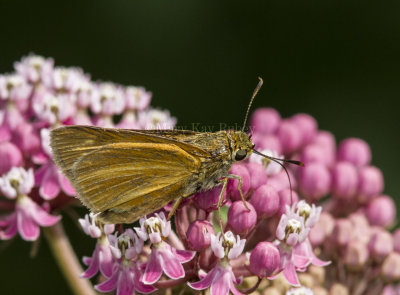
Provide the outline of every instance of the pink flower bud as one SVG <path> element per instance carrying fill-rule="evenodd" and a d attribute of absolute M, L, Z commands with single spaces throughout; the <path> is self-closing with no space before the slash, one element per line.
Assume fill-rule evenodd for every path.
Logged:
<path fill-rule="evenodd" d="M 252 138 L 252 140 L 255 145 L 255 149 L 259 151 L 265 150 L 267 149 L 276 152 L 277 154 L 281 154 L 282 152 L 282 148 L 281 143 L 278 137 L 277 136 L 268 134 L 269 135 L 265 135 L 258 133 L 256 133 Z"/>
<path fill-rule="evenodd" d="M 336 244 L 340 246 L 344 246 L 348 244 L 350 241 L 352 237 L 353 226 L 349 219 L 337 219 L 332 233 L 333 239 L 336 243 Z"/>
<path fill-rule="evenodd" d="M 369 253 L 366 244 L 363 243 L 356 240 L 348 244 L 345 250 L 344 257 L 344 262 L 349 269 L 352 270 L 359 270 L 365 265 L 368 260 L 369 256 Z"/>
<path fill-rule="evenodd" d="M 312 228 L 308 236 L 311 243 L 314 247 L 322 245 L 327 238 L 330 237 L 333 231 L 335 225 L 335 221 L 332 216 L 328 213 L 323 211 L 320 216 L 318 223 Z"/>
<path fill-rule="evenodd" d="M 275 188 L 268 184 L 264 184 L 254 191 L 251 198 L 250 202 L 254 207 L 257 213 L 258 218 L 270 217 L 274 215 L 278 210 L 280 206 L 280 199 L 278 193 Z"/>
<path fill-rule="evenodd" d="M 232 231 L 236 234 L 246 234 L 253 228 L 255 224 L 257 219 L 257 215 L 255 210 L 253 206 L 247 201 L 246 204 L 250 211 L 248 211 L 241 200 L 232 203 L 231 207 L 229 208 L 228 215 L 228 222 Z"/>
<path fill-rule="evenodd" d="M 302 143 L 302 135 L 298 126 L 293 122 L 289 120 L 285 120 L 283 121 L 282 121 L 277 132 L 277 134 L 281 142 L 283 152 L 285 155 L 289 155 L 298 150 L 300 147 Z"/>
<path fill-rule="evenodd" d="M 251 253 L 250 258 L 250 270 L 256 275 L 260 277 L 267 277 L 272 275 L 276 271 L 280 264 L 280 255 L 279 251 L 276 246 L 271 243 L 267 242 L 260 242 L 256 246 Z"/>
<path fill-rule="evenodd" d="M 381 273 L 384 279 L 388 281 L 396 281 L 400 279 L 400 254 L 396 252 L 391 252 L 385 259 L 381 267 Z"/>
<path fill-rule="evenodd" d="M 400 252 L 400 229 L 398 229 L 393 232 L 394 251 L 399 252 Z"/>
<path fill-rule="evenodd" d="M 334 136 L 331 132 L 325 131 L 318 131 L 312 142 L 313 143 L 321 146 L 329 150 L 334 152 L 336 149 L 336 142 Z"/>
<path fill-rule="evenodd" d="M 229 172 L 231 174 L 241 177 L 242 181 L 242 189 L 241 187 L 244 197 L 249 192 L 250 186 L 250 175 L 246 167 L 242 164 L 234 164 Z M 230 196 L 231 200 L 241 200 L 241 196 L 238 188 L 239 182 L 237 179 L 229 179 L 227 187 L 227 192 Z"/>
<path fill-rule="evenodd" d="M 290 206 L 297 202 L 298 202 L 299 198 L 297 193 L 294 191 L 293 190 L 291 195 L 290 193 L 290 189 L 283 189 L 278 192 L 280 202 L 279 203 L 279 207 L 278 214 L 279 216 L 286 212 L 286 205 L 288 205 Z"/>
<path fill-rule="evenodd" d="M 393 251 L 393 239 L 390 233 L 380 228 L 377 228 L 372 235 L 370 240 L 368 244 L 368 248 L 371 256 L 375 261 L 380 262 L 390 253 Z"/>
<path fill-rule="evenodd" d="M 259 187 L 267 182 L 267 178 L 266 171 L 263 165 L 259 163 L 253 162 L 249 162 L 247 165 L 247 169 L 250 175 L 250 185 L 253 190 L 257 189 Z"/>
<path fill-rule="evenodd" d="M 376 167 L 372 166 L 363 167 L 359 170 L 358 193 L 358 197 L 361 202 L 369 202 L 375 197 L 382 193 L 384 185 L 383 177 L 381 170 Z"/>
<path fill-rule="evenodd" d="M 290 184 L 289 181 L 288 176 L 284 170 L 283 169 L 276 174 L 267 178 L 267 184 L 271 185 L 272 186 L 278 191 L 279 191 L 283 189 L 290 188 Z M 289 169 L 288 172 L 291 181 L 292 189 L 296 189 L 297 185 L 297 183 L 296 179 L 293 174 Z M 299 167 L 301 171 L 303 167 Z"/>
<path fill-rule="evenodd" d="M 208 212 L 216 210 L 218 207 L 218 203 L 220 194 L 222 189 L 222 185 L 220 185 L 208 191 L 197 193 L 194 198 L 194 202 L 195 206 Z M 226 190 L 223 195 L 223 205 L 226 201 Z"/>
<path fill-rule="evenodd" d="M 309 198 L 313 200 L 317 200 L 321 198 L 325 195 L 329 193 L 331 182 L 331 176 L 327 168 L 323 165 L 319 163 L 312 163 L 299 170 L 299 177 L 298 182 L 300 192 Z"/>
<path fill-rule="evenodd" d="M 22 162 L 22 155 L 19 149 L 13 144 L 9 142 L 3 142 L 1 143 L 0 144 L 0 175 L 1 175 L 9 171 L 12 167 L 16 166 L 20 166 Z"/>
<path fill-rule="evenodd" d="M 206 248 L 210 246 L 211 242 L 211 235 L 214 235 L 214 230 L 212 225 L 209 221 L 205 220 L 197 220 L 190 224 L 190 225 L 187 231 L 187 236 L 189 244 L 191 250 L 199 251 Z"/>
<path fill-rule="evenodd" d="M 358 179 L 358 174 L 355 166 L 348 162 L 338 162 L 333 168 L 331 172 L 332 178 L 332 186 L 331 184 L 332 194 L 339 199 L 349 199 L 355 196 L 357 191 Z"/>
<path fill-rule="evenodd" d="M 385 227 L 387 227 L 393 224 L 396 218 L 396 207 L 394 201 L 390 197 L 383 195 L 371 201 L 366 208 L 366 215 L 371 225 L 375 225 Z"/>
<path fill-rule="evenodd" d="M 357 167 L 361 167 L 369 164 L 371 159 L 371 152 L 368 144 L 364 141 L 360 139 L 356 138 L 349 138 L 344 140 L 339 144 L 338 151 L 338 161 L 347 161 L 353 163 Z"/>
<path fill-rule="evenodd" d="M 371 228 L 365 215 L 360 212 L 359 212 L 351 214 L 348 218 L 352 225 L 352 231 L 351 236 L 352 240 L 357 240 L 366 244 L 367 244 L 370 239 L 370 237 L 372 233 Z"/>
<path fill-rule="evenodd" d="M 259 108 L 252 114 L 250 122 L 250 127 L 253 133 L 256 132 L 263 134 L 267 134 L 274 133 L 278 127 L 279 124 L 281 119 L 280 115 L 275 109 L 269 108 Z"/>
<path fill-rule="evenodd" d="M 316 144 L 309 144 L 302 149 L 300 160 L 306 165 L 310 163 L 315 162 L 323 164 L 329 167 L 332 163 L 333 155 L 328 155 L 327 149 L 320 145 Z"/>
<path fill-rule="evenodd" d="M 313 140 L 317 132 L 317 131 L 318 126 L 316 120 L 311 116 L 307 114 L 301 113 L 294 115 L 291 119 L 291 121 L 295 123 L 299 128 L 301 135 L 302 139 L 302 143 L 303 145 L 307 144 Z"/>

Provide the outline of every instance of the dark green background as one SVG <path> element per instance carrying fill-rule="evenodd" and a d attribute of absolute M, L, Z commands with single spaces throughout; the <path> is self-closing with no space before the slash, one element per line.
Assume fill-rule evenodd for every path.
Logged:
<path fill-rule="evenodd" d="M 299 112 L 309 113 L 317 119 L 321 128 L 332 131 L 338 140 L 351 136 L 364 138 L 370 143 L 373 153 L 373 163 L 382 169 L 386 180 L 385 192 L 397 199 L 400 189 L 398 152 L 400 148 L 398 106 L 400 88 L 400 1 L 331 1 L 327 0 L 289 1 L 128 1 L 76 1 L 0 1 L 0 72 L 12 71 L 12 63 L 30 52 L 55 58 L 57 65 L 80 66 L 95 79 L 108 80 L 124 84 L 143 85 L 154 93 L 152 105 L 169 109 L 179 120 L 181 126 L 195 121 L 207 125 L 220 123 L 241 124 L 248 101 L 260 75 L 266 82 L 255 102 L 255 107 L 270 106 L 277 108 L 284 117 Z M 1 294 L 71 294 L 53 261 L 45 241 L 41 242 L 38 256 L 33 260 L 29 258 L 30 244 L 17 239 L 0 252 Z M 79 255 L 90 255 L 93 248 L 93 241 L 81 234 L 65 216 L 68 231 L 73 237 L 73 244 Z"/>

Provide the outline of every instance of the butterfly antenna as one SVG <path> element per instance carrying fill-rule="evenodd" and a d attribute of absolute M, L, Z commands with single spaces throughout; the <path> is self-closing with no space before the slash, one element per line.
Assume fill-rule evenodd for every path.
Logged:
<path fill-rule="evenodd" d="M 246 126 L 247 121 L 249 112 L 252 104 L 255 97 L 259 91 L 263 84 L 263 82 L 262 78 L 258 77 L 259 81 L 259 82 L 256 87 L 253 93 L 247 109 L 243 125 L 242 131 L 243 133 Z"/>
<path fill-rule="evenodd" d="M 252 149 L 254 153 L 271 160 L 272 161 L 280 165 L 284 170 L 288 178 L 289 182 L 290 190 L 290 194 L 291 204 L 293 204 L 292 190 L 292 186 L 291 179 L 288 172 L 286 168 L 280 161 L 296 165 L 300 166 L 304 166 L 304 164 L 300 161 L 293 160 L 281 159 L 269 156 L 257 151 L 257 150 Z"/>

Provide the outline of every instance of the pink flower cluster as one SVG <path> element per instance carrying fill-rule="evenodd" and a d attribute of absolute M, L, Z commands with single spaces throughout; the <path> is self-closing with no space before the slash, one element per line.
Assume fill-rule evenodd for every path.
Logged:
<path fill-rule="evenodd" d="M 140 87 L 126 87 L 112 83 L 94 82 L 80 68 L 55 67 L 52 59 L 34 55 L 30 55 L 15 63 L 13 73 L 0 75 L 0 235 L 0 239 L 10 239 L 19 232 L 24 240 L 34 240 L 38 238 L 41 226 L 51 226 L 60 221 L 60 217 L 49 214 L 63 208 L 74 201 L 75 191 L 53 162 L 49 141 L 50 130 L 61 125 L 80 124 L 114 127 L 139 128 L 172 128 L 176 121 L 168 112 L 150 108 L 151 93 Z"/>
<path fill-rule="evenodd" d="M 84 233 L 96 240 L 92 256 L 82 258 L 86 269 L 81 275 L 82 279 L 97 278 L 94 289 L 103 293 L 114 292 L 119 295 L 130 295 L 136 292 L 146 294 L 161 289 L 168 289 L 172 292 L 209 289 L 210 294 L 219 295 L 252 293 L 257 294 L 396 294 L 400 289 L 396 283 L 400 278 L 400 231 L 388 232 L 396 217 L 395 206 L 391 198 L 383 194 L 383 176 L 379 169 L 371 165 L 371 152 L 367 143 L 359 139 L 352 138 L 341 141 L 337 147 L 333 134 L 318 129 L 315 119 L 304 113 L 283 120 L 277 111 L 269 108 L 262 108 L 255 111 L 250 120 L 250 132 L 257 151 L 273 157 L 300 160 L 306 165 L 300 167 L 273 161 L 255 154 L 245 161 L 233 164 L 230 173 L 241 177 L 245 203 L 241 198 L 238 179 L 230 179 L 223 197 L 222 220 L 219 220 L 217 206 L 222 187 L 217 187 L 184 200 L 174 217 L 174 226 L 165 218 L 171 206 L 143 218 L 133 226 L 102 224 L 92 213 L 79 220 Z M 37 240 L 41 227 L 53 226 L 61 219 L 56 213 L 76 202 L 74 190 L 53 162 L 49 141 L 50 130 L 61 125 L 80 124 L 137 129 L 172 128 L 176 122 L 168 112 L 150 108 L 151 93 L 140 87 L 126 87 L 112 83 L 94 82 L 79 68 L 55 67 L 52 59 L 30 55 L 15 64 L 15 73 L 0 76 L 0 239 L 10 239 L 18 233 L 24 240 Z"/>

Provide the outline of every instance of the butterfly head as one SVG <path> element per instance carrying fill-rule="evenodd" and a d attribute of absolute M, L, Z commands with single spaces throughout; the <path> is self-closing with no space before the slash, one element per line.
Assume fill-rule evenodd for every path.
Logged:
<path fill-rule="evenodd" d="M 245 159 L 249 156 L 250 156 L 252 152 L 254 147 L 254 143 L 252 142 L 250 137 L 245 133 L 241 131 L 235 131 L 231 133 L 231 140 L 232 156 L 232 160 L 236 161 L 240 161 Z"/>

